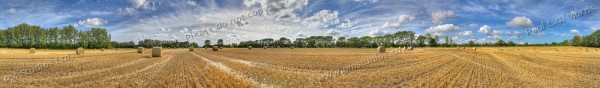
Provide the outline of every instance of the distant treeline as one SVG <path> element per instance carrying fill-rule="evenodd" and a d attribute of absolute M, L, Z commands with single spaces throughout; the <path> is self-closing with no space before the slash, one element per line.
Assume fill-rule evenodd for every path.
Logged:
<path fill-rule="evenodd" d="M 191 46 L 195 47 L 199 47 L 197 43 L 193 42 L 183 41 L 185 42 L 180 42 L 177 40 L 157 40 L 145 39 L 141 41 L 139 41 L 138 46 L 143 47 L 150 48 L 156 46 L 160 46 L 164 48 L 187 48 Z M 128 43 L 131 44 L 135 44 L 132 42 Z"/>
<path fill-rule="evenodd" d="M 434 36 L 430 34 L 415 36 L 415 33 L 411 31 L 400 31 L 395 33 L 372 37 L 371 36 L 353 37 L 345 38 L 347 37 L 339 37 L 335 39 L 331 36 L 312 36 L 305 38 L 297 38 L 293 41 L 287 38 L 282 37 L 277 40 L 271 38 L 267 38 L 259 40 L 249 41 L 243 41 L 239 43 L 234 43 L 228 46 L 234 47 L 238 47 L 242 48 L 250 46 L 258 47 L 267 46 L 272 46 L 287 47 L 292 46 L 302 48 L 364 48 L 375 48 L 381 45 L 388 47 L 406 47 L 410 46 L 415 47 L 445 47 L 468 46 L 520 46 L 512 41 L 506 41 L 500 40 L 494 43 L 475 43 L 474 41 L 470 41 L 464 44 L 456 44 L 453 39 L 446 36 L 444 37 L 444 41 L 440 43 L 437 41 L 440 41 L 440 36 Z M 531 44 L 534 45 L 544 45 L 542 44 Z M 528 44 L 520 44 L 523 45 L 530 45 Z"/>
<path fill-rule="evenodd" d="M 10 27 L 4 30 L 0 28 L 0 48 L 41 48 L 64 49 L 71 49 L 80 47 L 87 48 L 134 48 L 140 46 L 149 48 L 155 46 L 161 46 L 167 48 L 174 48 L 194 46 L 199 46 L 195 43 L 184 42 L 174 41 L 169 41 L 151 40 L 147 39 L 139 42 L 139 45 L 136 45 L 133 41 L 125 42 L 121 42 L 111 41 L 111 36 L 106 29 L 102 28 L 92 28 L 89 30 L 77 30 L 74 26 L 70 25 L 60 28 L 56 27 L 52 28 L 43 28 L 39 26 L 31 25 L 24 23 L 18 25 L 14 27 Z"/>
<path fill-rule="evenodd" d="M 300 48 L 364 48 L 362 47 L 371 48 L 375 48 L 380 45 L 383 45 L 387 47 L 406 47 L 410 46 L 415 47 L 478 47 L 482 46 L 489 47 L 520 46 L 568 46 L 572 45 L 577 46 L 600 47 L 600 32 L 598 31 L 588 36 L 576 36 L 571 40 L 566 40 L 560 43 L 556 42 L 549 43 L 535 44 L 531 44 L 527 43 L 519 44 L 515 43 L 512 41 L 505 41 L 501 39 L 495 42 L 477 43 L 473 41 L 469 41 L 466 43 L 460 44 L 454 43 L 453 39 L 446 36 L 444 37 L 444 41 L 440 43 L 440 36 L 434 36 L 430 34 L 415 36 L 415 33 L 411 31 L 400 31 L 395 33 L 372 37 L 371 36 L 353 37 L 348 38 L 344 37 L 339 37 L 335 39 L 331 36 L 312 36 L 305 38 L 297 38 L 293 41 L 287 38 L 283 37 L 276 40 L 271 38 L 267 38 L 259 40 L 249 41 L 243 41 L 239 43 L 235 43 L 228 45 L 223 45 L 227 47 L 231 47 L 244 48 L 249 46 L 258 47 L 266 46 L 275 47 L 287 47 L 292 46 Z M 209 44 L 204 46 L 209 46 L 211 41 L 207 40 Z"/>

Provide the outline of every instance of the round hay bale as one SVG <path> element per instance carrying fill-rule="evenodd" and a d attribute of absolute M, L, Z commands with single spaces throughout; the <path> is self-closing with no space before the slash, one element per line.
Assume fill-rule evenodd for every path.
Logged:
<path fill-rule="evenodd" d="M 218 51 L 220 49 L 216 46 L 213 46 L 212 51 Z"/>
<path fill-rule="evenodd" d="M 586 52 L 589 52 L 589 48 L 586 48 Z"/>
<path fill-rule="evenodd" d="M 102 53 L 104 50 L 105 52 L 105 48 L 101 48 Z"/>
<path fill-rule="evenodd" d="M 85 53 L 84 48 L 80 47 L 78 49 L 77 47 L 76 54 L 79 55 L 83 55 Z"/>
<path fill-rule="evenodd" d="M 48 51 L 48 49 L 45 49 L 45 51 Z"/>
<path fill-rule="evenodd" d="M 162 47 L 153 47 L 152 50 L 152 57 L 161 57 L 162 55 Z"/>
<path fill-rule="evenodd" d="M 29 53 L 31 54 L 35 54 L 36 53 L 36 49 L 34 48 L 30 48 Z"/>
<path fill-rule="evenodd" d="M 189 47 L 189 51 L 192 52 L 194 51 L 194 47 Z"/>
<path fill-rule="evenodd" d="M 475 47 L 471 48 L 475 51 L 477 50 Z"/>
<path fill-rule="evenodd" d="M 117 51 L 120 49 L 116 48 L 114 49 Z"/>
<path fill-rule="evenodd" d="M 139 53 L 143 53 L 144 47 L 138 47 L 137 52 Z"/>
<path fill-rule="evenodd" d="M 252 50 L 252 46 L 248 46 L 248 49 L 251 50 Z"/>
<path fill-rule="evenodd" d="M 290 46 L 290 49 L 294 49 L 295 47 L 294 46 Z"/>
<path fill-rule="evenodd" d="M 266 49 L 269 47 L 267 46 L 262 47 L 265 49 Z"/>
<path fill-rule="evenodd" d="M 220 46 L 217 47 L 220 49 L 222 49 L 222 47 Z"/>
<path fill-rule="evenodd" d="M 379 46 L 377 49 L 379 53 L 385 53 L 386 51 L 385 47 L 383 46 Z"/>

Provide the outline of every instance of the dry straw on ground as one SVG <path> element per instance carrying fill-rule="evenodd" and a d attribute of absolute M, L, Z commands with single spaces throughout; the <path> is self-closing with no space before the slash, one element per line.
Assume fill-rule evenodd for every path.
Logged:
<path fill-rule="evenodd" d="M 162 47 L 153 47 L 152 52 L 152 57 L 161 57 L 162 55 Z"/>

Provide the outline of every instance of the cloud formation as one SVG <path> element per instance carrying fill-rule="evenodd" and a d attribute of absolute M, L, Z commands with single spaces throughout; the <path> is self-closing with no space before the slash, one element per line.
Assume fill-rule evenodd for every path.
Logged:
<path fill-rule="evenodd" d="M 436 12 L 432 12 L 431 15 L 432 22 L 437 23 L 443 23 L 443 21 L 447 19 L 449 17 L 451 17 L 455 15 L 454 12 L 455 11 L 434 11 Z"/>
<path fill-rule="evenodd" d="M 491 27 L 487 25 L 485 25 L 481 27 L 478 31 L 479 33 L 486 34 L 490 34 Z"/>
<path fill-rule="evenodd" d="M 516 27 L 527 28 L 532 26 L 532 21 L 528 18 L 524 16 L 519 16 L 521 17 L 516 17 L 514 18 L 510 21 L 505 24 L 509 26 Z"/>
<path fill-rule="evenodd" d="M 571 28 L 570 33 L 575 34 L 579 34 L 580 32 L 576 29 L 572 29 Z"/>
<path fill-rule="evenodd" d="M 6 12 L 11 14 L 15 14 L 17 12 L 15 8 L 9 8 L 11 9 L 7 9 Z"/>
<path fill-rule="evenodd" d="M 298 10 L 304 7 L 308 4 L 308 0 L 244 0 L 243 4 L 248 7 L 259 5 L 261 9 L 266 9 L 266 10 L 268 14 L 267 15 L 271 16 L 277 19 L 277 20 L 282 19 L 292 19 L 297 17 L 298 16 L 294 13 L 292 13 L 296 10 Z"/>
<path fill-rule="evenodd" d="M 440 33 L 452 31 L 456 31 L 460 30 L 460 27 L 456 26 L 455 26 L 452 24 L 442 24 L 444 25 L 439 25 L 427 28 L 425 31 L 427 33 Z"/>
<path fill-rule="evenodd" d="M 325 35 L 332 36 L 337 36 L 342 35 L 342 32 L 338 30 L 332 29 L 331 29 L 327 31 Z"/>
<path fill-rule="evenodd" d="M 398 18 L 399 23 L 405 23 L 414 21 L 416 18 L 414 16 L 406 15 L 400 15 Z"/>
<path fill-rule="evenodd" d="M 90 19 L 83 20 L 78 22 L 79 25 L 89 27 L 94 27 L 99 26 L 105 23 L 107 23 L 107 21 L 102 19 L 103 18 L 88 18 Z"/>
<path fill-rule="evenodd" d="M 319 12 L 314 14 L 314 15 L 303 20 L 302 24 L 307 25 L 309 27 L 326 27 L 332 24 L 338 24 L 340 22 L 338 17 L 338 13 L 337 11 L 323 10 Z"/>
<path fill-rule="evenodd" d="M 397 29 L 401 28 L 401 24 L 399 23 L 390 23 L 388 20 L 387 23 L 386 21 L 382 27 L 384 28 Z"/>

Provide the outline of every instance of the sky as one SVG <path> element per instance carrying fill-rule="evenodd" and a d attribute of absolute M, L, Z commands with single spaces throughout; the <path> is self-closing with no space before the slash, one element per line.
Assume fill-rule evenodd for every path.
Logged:
<path fill-rule="evenodd" d="M 0 29 L 5 29 L 23 23 L 41 26 L 45 28 L 73 25 L 80 30 L 88 30 L 92 28 L 106 28 L 112 36 L 112 41 L 138 41 L 143 39 L 175 40 L 196 42 L 203 44 L 203 40 L 211 40 L 224 39 L 226 44 L 257 39 L 286 37 L 292 39 L 314 36 L 354 37 L 367 36 L 376 36 L 394 33 L 398 31 L 414 31 L 418 35 L 430 34 L 453 39 L 455 43 L 462 43 L 473 41 L 481 43 L 494 42 L 500 39 L 520 43 L 533 43 L 560 42 L 576 35 L 589 35 L 600 28 L 600 15 L 595 6 L 600 6 L 600 1 L 596 0 L 0 0 Z M 544 31 L 539 28 L 544 23 L 557 23 L 557 19 L 562 21 L 554 26 L 545 26 Z M 580 14 L 575 18 L 570 18 L 569 15 Z M 528 32 L 528 30 L 537 30 L 538 32 Z"/>

